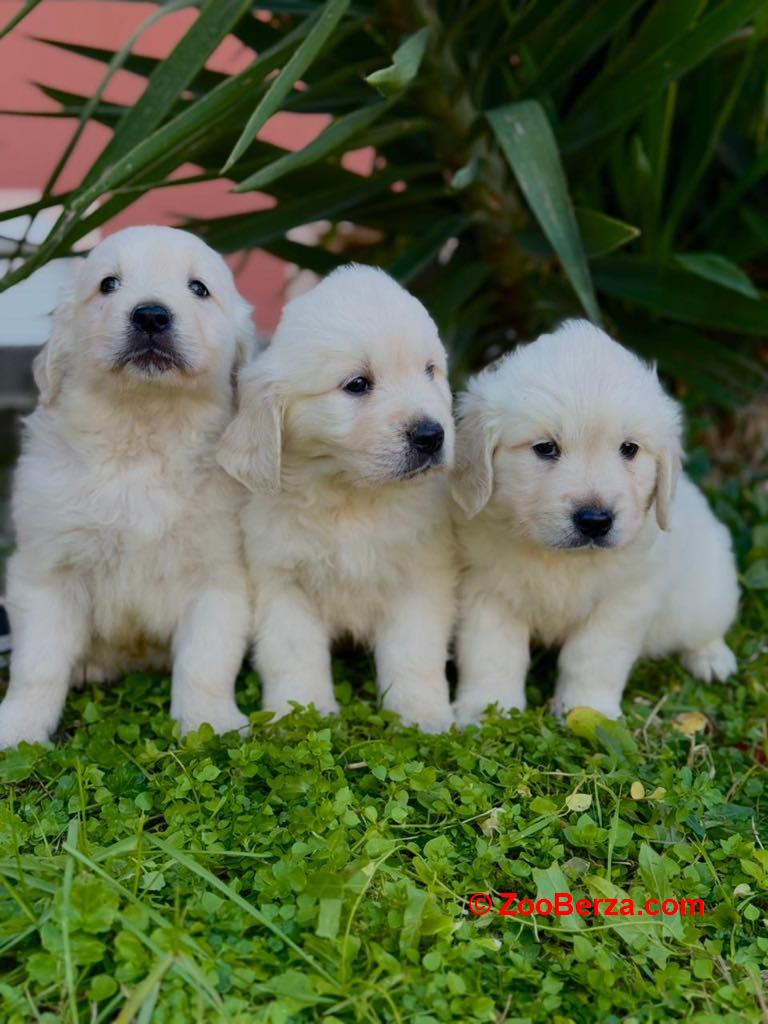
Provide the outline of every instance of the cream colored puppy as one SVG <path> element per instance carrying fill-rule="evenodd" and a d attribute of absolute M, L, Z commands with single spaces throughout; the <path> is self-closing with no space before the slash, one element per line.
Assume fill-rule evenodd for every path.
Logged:
<path fill-rule="evenodd" d="M 242 491 L 216 464 L 215 449 L 232 414 L 234 373 L 251 351 L 253 335 L 249 307 L 238 294 L 226 263 L 197 237 L 162 226 L 122 230 L 97 246 L 80 267 L 73 293 L 56 313 L 52 337 L 34 363 L 41 404 L 28 419 L 12 502 L 19 546 L 8 566 L 8 599 L 13 641 L 10 687 L 0 710 L 0 747 L 47 739 L 56 727 L 71 682 L 114 677 L 135 669 L 173 666 L 171 713 L 187 731 L 207 721 L 220 732 L 248 724 L 234 702 L 234 684 L 247 639 L 249 608 L 238 521 Z"/>
<path fill-rule="evenodd" d="M 621 713 L 620 699 L 630 670 L 637 657 L 679 652 L 688 670 L 702 680 L 725 679 L 737 665 L 723 638 L 736 613 L 738 596 L 736 573 L 728 532 L 714 517 L 700 491 L 681 473 L 681 427 L 679 406 L 663 392 L 654 370 L 589 323 L 573 321 L 515 352 L 473 379 L 461 400 L 454 496 L 464 511 L 458 524 L 463 570 L 458 648 L 460 683 L 454 712 L 460 724 L 478 721 L 487 705 L 496 702 L 503 708 L 524 708 L 530 639 L 561 647 L 555 707 L 560 714 L 584 704 L 615 718 Z"/>
<path fill-rule="evenodd" d="M 452 461 L 453 429 L 445 353 L 434 324 L 421 304 L 379 269 L 351 265 L 336 271 L 311 291 L 289 302 L 271 345 L 243 374 L 239 413 L 224 436 L 219 458 L 225 469 L 254 492 L 243 514 L 247 557 L 256 592 L 255 660 L 263 681 L 265 709 L 284 715 L 292 702 L 313 704 L 325 714 L 338 710 L 331 679 L 330 644 L 343 633 L 374 646 L 379 687 L 384 706 L 428 730 L 443 730 L 452 722 L 444 668 L 454 609 L 454 573 L 448 483 L 445 471 Z"/>

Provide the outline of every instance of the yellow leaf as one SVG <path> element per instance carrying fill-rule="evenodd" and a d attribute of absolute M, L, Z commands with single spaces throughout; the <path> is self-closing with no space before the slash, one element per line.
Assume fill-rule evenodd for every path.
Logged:
<path fill-rule="evenodd" d="M 666 795 L 666 789 L 662 787 L 656 787 L 653 792 L 649 796 L 649 800 L 659 801 L 663 799 Z"/>
<path fill-rule="evenodd" d="M 703 713 L 694 711 L 695 712 L 685 712 L 677 715 L 675 728 L 686 735 L 692 735 L 705 729 L 709 723 L 707 718 Z"/>
<path fill-rule="evenodd" d="M 567 797 L 565 802 L 568 809 L 572 811 L 583 812 L 590 808 L 592 801 L 592 796 L 588 794 L 576 792 L 571 794 Z"/>
<path fill-rule="evenodd" d="M 631 784 L 630 793 L 633 800 L 642 800 L 645 796 L 645 788 L 642 782 L 637 780 Z"/>

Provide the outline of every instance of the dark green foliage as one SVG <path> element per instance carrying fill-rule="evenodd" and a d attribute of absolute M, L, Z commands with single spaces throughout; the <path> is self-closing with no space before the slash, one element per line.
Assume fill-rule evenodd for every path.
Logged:
<path fill-rule="evenodd" d="M 274 3 L 267 21 L 248 0 L 206 2 L 172 58 L 161 63 L 125 49 L 116 55 L 72 42 L 53 44 L 148 78 L 146 94 L 131 109 L 47 88 L 68 115 L 101 121 L 114 129 L 113 139 L 78 189 L 64 197 L 64 211 L 50 239 L 0 282 L 6 288 L 138 199 L 186 163 L 200 169 L 192 178 L 226 176 L 237 191 L 263 190 L 278 200 L 275 209 L 191 224 L 222 251 L 260 247 L 321 273 L 350 258 L 384 265 L 423 297 L 437 317 L 452 354 L 457 379 L 489 357 L 571 314 L 602 319 L 619 337 L 659 360 L 666 372 L 689 380 L 705 397 L 731 406 L 767 383 L 760 350 L 768 330 L 768 306 L 763 296 L 768 238 L 766 8 L 762 0 L 372 0 Z M 264 121 L 278 109 L 327 114 L 332 120 L 319 138 L 299 154 L 288 154 L 255 138 Z M 258 54 L 252 66 L 231 77 L 205 69 L 204 62 L 229 30 Z M 377 156 L 370 181 L 343 169 L 342 156 L 369 145 Z M 286 240 L 289 229 L 321 219 L 332 225 L 315 247 Z M 345 244 L 336 229 L 342 220 L 374 231 Z M 186 5 L 185 0 L 167 0 L 152 18 Z M 41 205 L 53 203 L 59 166 Z"/>

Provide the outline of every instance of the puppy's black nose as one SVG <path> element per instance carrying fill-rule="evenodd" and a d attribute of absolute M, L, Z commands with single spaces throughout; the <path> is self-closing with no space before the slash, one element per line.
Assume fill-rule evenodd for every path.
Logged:
<path fill-rule="evenodd" d="M 424 454 L 433 455 L 441 450 L 444 440 L 444 429 L 439 423 L 429 420 L 424 420 L 416 423 L 408 430 L 407 434 L 411 447 Z"/>
<path fill-rule="evenodd" d="M 172 313 L 164 306 L 157 304 L 148 304 L 135 307 L 131 315 L 131 323 L 140 330 L 151 335 L 163 333 L 170 328 L 172 320 Z"/>
<path fill-rule="evenodd" d="M 573 523 L 580 534 L 589 538 L 597 538 L 605 536 L 611 530 L 614 519 L 613 513 L 605 509 L 593 506 L 583 506 L 575 511 L 572 517 Z"/>

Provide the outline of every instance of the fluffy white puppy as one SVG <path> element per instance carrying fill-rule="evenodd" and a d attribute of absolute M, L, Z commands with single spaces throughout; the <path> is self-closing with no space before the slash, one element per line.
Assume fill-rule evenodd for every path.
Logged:
<path fill-rule="evenodd" d="M 253 332 L 249 309 L 223 260 L 200 240 L 185 232 L 163 227 L 142 227 L 123 230 L 98 245 L 80 267 L 73 293 L 56 312 L 52 336 L 33 366 L 41 402 L 27 421 L 12 503 L 19 547 L 8 565 L 8 602 L 13 640 L 10 686 L 0 710 L 0 747 L 47 739 L 56 726 L 71 682 L 115 677 L 129 670 L 173 666 L 171 713 L 187 731 L 207 722 L 221 732 L 247 724 L 234 702 L 234 683 L 247 640 L 249 603 L 238 520 L 242 491 L 218 466 L 214 452 L 233 411 L 233 377 L 252 349 Z"/>
<path fill-rule="evenodd" d="M 452 461 L 453 429 L 445 353 L 435 326 L 423 306 L 381 270 L 350 265 L 336 271 L 308 293 L 289 302 L 270 347 L 243 373 L 238 415 L 225 433 L 219 457 L 224 468 L 254 492 L 243 514 L 247 558 L 256 594 L 255 659 L 264 687 L 264 708 L 283 716 L 294 702 L 314 705 L 324 713 L 336 712 L 329 653 L 332 640 L 345 634 L 374 646 L 379 688 L 384 706 L 428 730 L 446 729 L 452 721 L 444 668 L 453 615 L 455 586 L 447 468 Z"/>
<path fill-rule="evenodd" d="M 679 652 L 688 670 L 702 680 L 725 679 L 737 665 L 723 638 L 736 613 L 738 596 L 736 573 L 728 532 L 714 517 L 701 493 L 680 471 L 682 453 L 680 408 L 661 388 L 655 371 L 588 322 L 572 321 L 511 354 L 472 380 L 460 402 L 454 496 L 466 514 L 457 516 L 463 570 L 458 651 L 460 682 L 455 711 L 459 723 L 478 721 L 487 705 L 496 702 L 503 708 L 524 708 L 530 639 L 561 647 L 555 709 L 561 714 L 576 706 L 589 706 L 615 718 L 621 713 L 620 700 L 630 670 L 637 657 Z"/>

